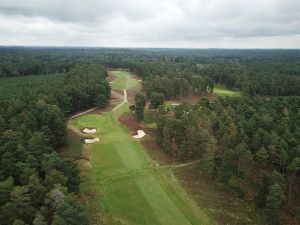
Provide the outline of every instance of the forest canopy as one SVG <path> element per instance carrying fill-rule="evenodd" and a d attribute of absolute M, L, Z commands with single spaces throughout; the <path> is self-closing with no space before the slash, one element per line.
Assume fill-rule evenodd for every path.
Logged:
<path fill-rule="evenodd" d="M 67 144 L 66 119 L 71 113 L 101 104 L 105 106 L 110 97 L 110 88 L 106 78 L 106 68 L 96 63 L 76 64 L 66 75 L 41 75 L 28 77 L 10 78 L 4 78 L 0 80 L 0 159 L 0 220 L 2 225 L 24 224 L 89 224 L 88 213 L 78 202 L 76 195 L 79 190 L 80 179 L 78 166 L 69 159 L 63 159 L 58 154 L 59 149 Z M 97 102 L 100 94 L 102 102 Z"/>

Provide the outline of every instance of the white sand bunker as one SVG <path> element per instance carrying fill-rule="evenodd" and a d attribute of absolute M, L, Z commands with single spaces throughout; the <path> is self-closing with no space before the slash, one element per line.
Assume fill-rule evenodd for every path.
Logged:
<path fill-rule="evenodd" d="M 142 82 L 142 80 L 137 80 L 138 82 Z"/>
<path fill-rule="evenodd" d="M 112 82 L 108 82 L 111 84 L 115 83 L 111 81 Z"/>
<path fill-rule="evenodd" d="M 84 131 L 82 132 L 90 134 L 96 133 L 97 130 L 94 128 L 92 129 L 86 128 L 82 130 Z"/>
<path fill-rule="evenodd" d="M 99 142 L 100 139 L 99 138 L 96 138 L 92 139 L 85 139 L 84 142 L 88 144 L 90 143 Z"/>
<path fill-rule="evenodd" d="M 136 139 L 144 137 L 146 135 L 144 131 L 142 130 L 138 130 L 137 133 L 137 135 L 134 135 L 133 138 L 137 138 Z"/>
<path fill-rule="evenodd" d="M 179 106 L 181 104 L 177 103 L 171 103 L 171 106 Z"/>

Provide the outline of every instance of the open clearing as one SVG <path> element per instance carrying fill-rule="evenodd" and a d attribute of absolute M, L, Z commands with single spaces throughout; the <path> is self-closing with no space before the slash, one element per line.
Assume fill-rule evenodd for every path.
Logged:
<path fill-rule="evenodd" d="M 213 93 L 215 93 L 217 95 L 224 97 L 240 97 L 241 95 L 241 93 L 237 91 L 235 91 L 229 90 L 219 86 L 215 87 L 214 86 Z"/>
<path fill-rule="evenodd" d="M 137 88 L 140 84 L 137 80 L 132 78 L 128 79 L 128 73 L 124 71 L 120 70 L 116 71 L 113 71 L 111 72 L 114 77 L 117 77 L 117 79 L 115 79 L 111 85 L 112 89 L 124 89 Z"/>
<path fill-rule="evenodd" d="M 120 107 L 118 107 L 113 111 L 95 114 L 80 115 L 72 121 L 72 125 L 76 127 L 79 131 L 87 127 L 93 127 L 98 131 L 94 134 L 91 134 L 91 138 L 99 136 L 101 141 L 88 145 L 84 145 L 85 150 L 87 151 L 90 159 L 89 163 L 81 163 L 83 178 L 81 190 L 81 195 L 90 195 L 95 203 L 86 203 L 91 207 L 94 214 L 99 214 L 105 224 L 126 224 L 155 225 L 159 224 L 164 225 L 184 225 L 193 224 L 210 225 L 214 223 L 201 208 L 189 198 L 185 190 L 179 183 L 175 177 L 172 170 L 167 167 L 154 166 L 151 162 L 145 150 L 139 142 L 132 137 L 130 131 L 119 123 L 118 119 L 124 112 L 128 112 L 129 102 L 122 102 Z M 132 78 L 127 72 L 119 71 L 112 72 L 117 78 L 112 85 L 113 89 L 119 89 L 138 88 L 139 82 Z M 97 219 L 93 219 L 93 223 L 97 224 Z M 111 218 L 105 220 L 103 217 Z"/>

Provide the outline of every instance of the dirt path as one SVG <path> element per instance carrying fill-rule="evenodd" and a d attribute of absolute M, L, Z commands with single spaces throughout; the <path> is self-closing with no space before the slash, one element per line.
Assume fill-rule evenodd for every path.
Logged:
<path fill-rule="evenodd" d="M 112 111 L 115 111 L 116 110 L 124 104 L 128 102 L 127 97 L 127 90 L 125 89 L 123 89 L 123 94 L 124 92 L 123 98 L 123 102 L 119 104 L 112 109 Z"/>
<path fill-rule="evenodd" d="M 83 115 L 92 111 L 96 109 L 98 107 L 93 107 L 95 108 L 92 108 L 88 110 L 82 112 L 74 115 L 70 118 L 71 120 L 81 115 Z"/>

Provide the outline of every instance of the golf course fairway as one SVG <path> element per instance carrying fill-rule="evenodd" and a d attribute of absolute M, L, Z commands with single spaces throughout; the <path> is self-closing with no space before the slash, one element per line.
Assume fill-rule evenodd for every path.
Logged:
<path fill-rule="evenodd" d="M 95 196 L 95 200 L 99 206 L 102 216 L 108 215 L 119 223 L 106 222 L 109 224 L 152 225 L 187 225 L 191 224 L 204 225 L 208 225 L 215 224 L 200 207 L 191 200 L 184 189 L 179 183 L 175 177 L 171 168 L 165 167 L 161 167 L 152 163 L 140 142 L 132 138 L 130 131 L 118 122 L 118 117 L 128 110 L 129 105 L 124 98 L 121 106 L 116 108 L 116 110 L 99 114 L 90 114 L 80 115 L 71 122 L 73 126 L 79 131 L 87 127 L 92 127 L 97 129 L 97 133 L 89 135 L 90 138 L 99 137 L 101 141 L 90 144 L 85 144 L 84 147 L 88 154 L 90 159 L 88 167 L 82 168 L 89 178 L 82 181 L 82 189 L 92 187 L 96 192 L 102 194 Z M 129 73 L 121 71 L 113 71 L 114 76 L 118 78 L 112 84 L 112 89 L 124 90 L 138 87 L 139 84 Z"/>

